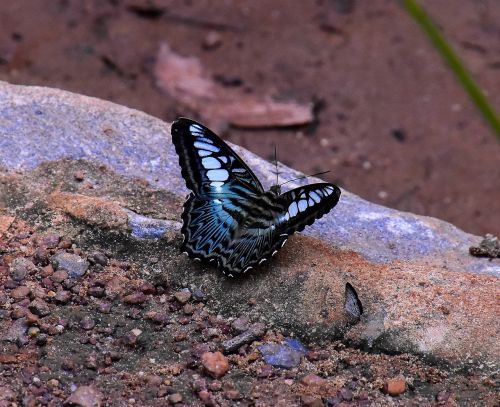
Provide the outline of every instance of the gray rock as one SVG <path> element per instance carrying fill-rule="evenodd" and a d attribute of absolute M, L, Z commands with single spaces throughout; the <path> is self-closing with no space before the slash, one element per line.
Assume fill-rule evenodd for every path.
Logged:
<path fill-rule="evenodd" d="M 78 279 L 84 276 L 87 271 L 89 267 L 89 262 L 81 257 L 75 254 L 69 253 L 58 253 L 51 257 L 51 262 L 53 266 L 57 271 L 62 270 L 66 271 L 71 279 Z"/>
<path fill-rule="evenodd" d="M 13 260 L 10 266 L 10 275 L 12 279 L 18 282 L 24 280 L 29 273 L 35 271 L 36 267 L 33 262 L 26 258 L 22 257 L 18 257 Z"/>
<path fill-rule="evenodd" d="M 20 318 L 13 321 L 6 333 L 1 336 L 1 339 L 5 341 L 18 343 L 19 344 L 25 344 L 28 340 L 26 333 L 28 329 L 28 325 L 25 318 Z"/>
<path fill-rule="evenodd" d="M 39 298 L 35 298 L 29 305 L 29 310 L 34 314 L 38 316 L 42 317 L 46 316 L 50 314 L 50 310 L 49 306 L 46 302 Z"/>

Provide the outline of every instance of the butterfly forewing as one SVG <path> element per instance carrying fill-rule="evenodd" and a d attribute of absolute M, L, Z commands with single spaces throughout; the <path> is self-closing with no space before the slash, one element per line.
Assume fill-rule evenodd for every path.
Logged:
<path fill-rule="evenodd" d="M 221 197 L 238 197 L 247 194 L 260 194 L 264 191 L 259 181 L 253 173 L 231 148 L 210 130 L 204 126 L 189 119 L 182 118 L 172 123 L 172 140 L 179 158 L 183 176 L 187 185 L 195 194 L 210 197 L 217 195 Z"/>
<path fill-rule="evenodd" d="M 335 206 L 340 196 L 340 190 L 334 185 L 325 183 L 315 184 L 297 188 L 282 195 L 264 191 L 258 179 L 248 167 L 228 145 L 206 127 L 189 119 L 182 118 L 172 123 L 172 138 L 187 187 L 192 191 L 184 206 L 182 232 L 184 236 L 182 250 L 187 252 L 191 257 L 213 261 L 225 272 L 232 275 L 244 272 L 270 258 L 285 242 L 289 235 L 311 224 Z"/>

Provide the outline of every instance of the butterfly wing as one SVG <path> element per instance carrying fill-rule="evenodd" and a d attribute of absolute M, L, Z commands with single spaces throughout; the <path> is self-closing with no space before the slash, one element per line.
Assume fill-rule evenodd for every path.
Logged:
<path fill-rule="evenodd" d="M 264 190 L 258 179 L 238 155 L 222 140 L 210 130 L 201 124 L 185 118 L 180 118 L 173 123 L 171 128 L 172 140 L 179 158 L 182 174 L 186 182 L 187 187 L 197 196 L 204 198 L 228 198 L 262 194 Z"/>
<path fill-rule="evenodd" d="M 296 188 L 280 195 L 278 199 L 285 209 L 279 218 L 280 231 L 280 235 L 286 234 L 290 235 L 298 231 L 302 231 L 306 225 L 310 225 L 316 220 L 320 218 L 331 210 L 338 202 L 341 192 L 337 186 L 329 183 L 317 183 Z"/>

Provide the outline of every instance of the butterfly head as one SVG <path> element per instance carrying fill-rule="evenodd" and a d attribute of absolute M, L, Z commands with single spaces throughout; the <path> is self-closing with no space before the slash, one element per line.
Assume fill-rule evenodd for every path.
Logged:
<path fill-rule="evenodd" d="M 268 191 L 277 196 L 281 195 L 281 186 L 279 185 L 272 185 L 270 189 L 270 190 Z"/>

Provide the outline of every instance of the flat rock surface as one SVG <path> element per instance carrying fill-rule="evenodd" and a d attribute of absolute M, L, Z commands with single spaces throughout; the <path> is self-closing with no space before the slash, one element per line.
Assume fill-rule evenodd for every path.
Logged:
<path fill-rule="evenodd" d="M 10 263 L 17 257 L 28 257 L 38 267 L 40 284 L 31 271 L 28 297 L 7 312 L 36 322 L 38 318 L 54 321 L 27 332 L 27 322 L 6 328 L 10 341 L 22 346 L 38 335 L 65 335 L 69 309 L 75 305 L 93 318 L 76 317 L 75 324 L 89 333 L 107 326 L 94 310 L 112 312 L 109 303 L 117 302 L 133 309 L 124 317 L 132 320 L 119 328 L 122 345 L 131 349 L 155 343 L 142 336 L 149 328 L 135 322 L 137 317 L 165 325 L 174 309 L 181 323 L 196 314 L 195 289 L 202 287 L 207 296 L 206 309 L 227 318 L 243 317 L 288 335 L 295 335 L 306 343 L 337 339 L 370 351 L 414 354 L 449 371 L 472 369 L 486 375 L 496 370 L 499 358 L 498 339 L 498 261 L 469 257 L 468 248 L 482 240 L 439 220 L 402 213 L 372 204 L 344 191 L 339 204 L 330 214 L 300 235 L 292 237 L 272 263 L 242 279 L 228 279 L 208 266 L 195 263 L 179 254 L 179 218 L 186 191 L 171 144 L 168 125 L 142 113 L 102 101 L 51 89 L 23 87 L 0 84 L 0 196 L 1 224 L 5 224 L 5 237 L 20 242 L 4 252 L 5 275 L 3 282 L 6 291 L 14 290 L 19 282 L 7 280 Z M 52 279 L 51 259 L 64 253 L 81 258 L 90 266 L 79 278 Z M 148 295 L 161 304 L 158 287 L 190 288 L 193 294 L 183 305 L 172 293 L 172 306 L 162 315 L 161 307 L 148 309 Z M 344 310 L 345 286 L 348 281 L 356 289 L 365 311 L 359 321 Z M 272 165 L 238 148 L 239 152 L 267 186 L 272 184 Z M 47 306 L 39 316 L 26 314 L 24 310 L 34 300 Z M 181 328 L 167 348 L 172 350 L 189 337 Z M 100 370 L 99 357 L 90 355 L 84 363 L 91 371 Z M 295 177 L 297 173 L 282 166 L 279 172 L 284 179 Z M 217 337 L 217 331 L 199 326 L 206 338 Z M 114 261 L 95 260 L 94 251 L 103 252 Z M 62 296 L 64 304 L 54 299 L 61 290 L 71 292 Z M 42 241 L 59 242 L 51 248 L 41 245 Z M 52 354 L 63 343 L 54 340 Z M 130 294 L 142 301 L 124 301 Z M 86 309 L 91 301 L 94 311 Z"/>

